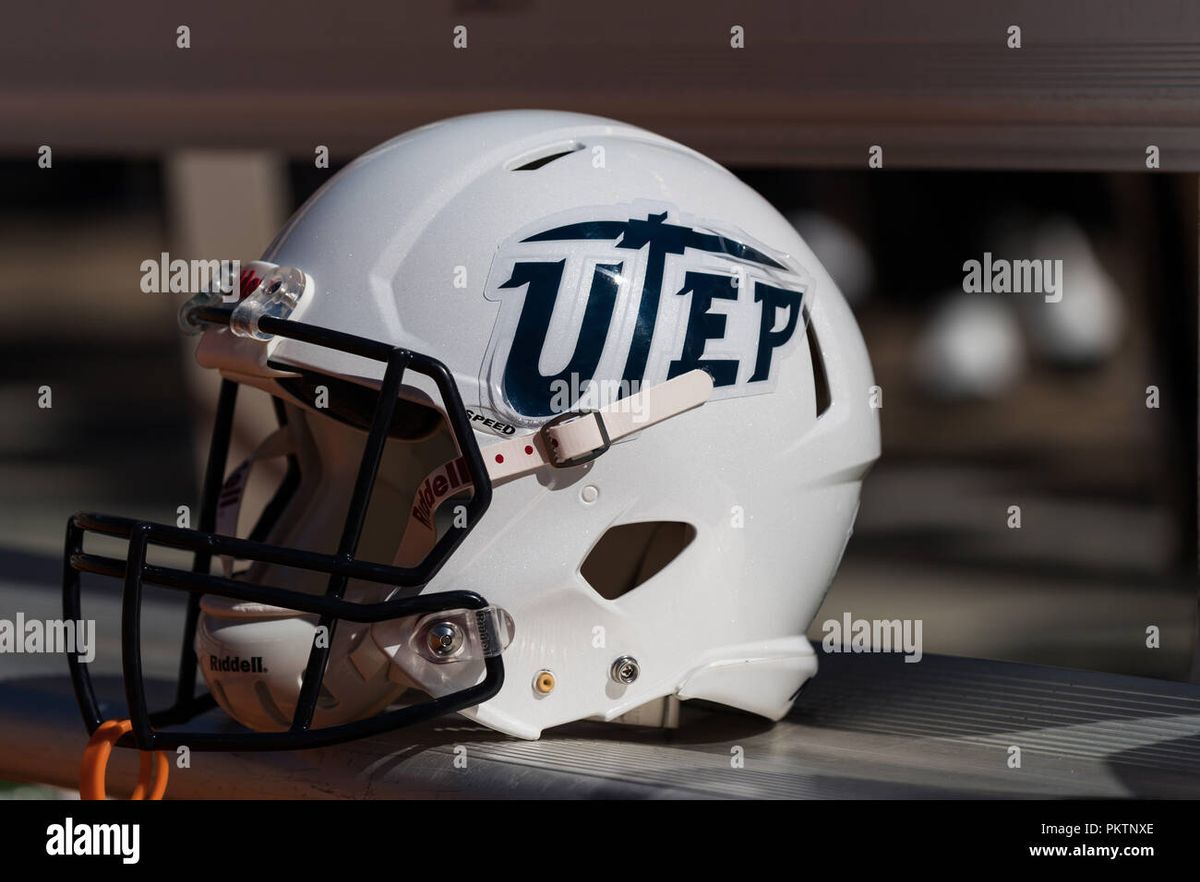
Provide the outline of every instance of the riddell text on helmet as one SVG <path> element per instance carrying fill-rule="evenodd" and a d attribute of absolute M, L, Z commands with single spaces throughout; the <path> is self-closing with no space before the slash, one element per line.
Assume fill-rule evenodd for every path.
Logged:
<path fill-rule="evenodd" d="M 252 673 L 266 673 L 263 656 L 255 656 L 244 658 L 235 655 L 221 657 L 209 655 L 209 671 Z"/>

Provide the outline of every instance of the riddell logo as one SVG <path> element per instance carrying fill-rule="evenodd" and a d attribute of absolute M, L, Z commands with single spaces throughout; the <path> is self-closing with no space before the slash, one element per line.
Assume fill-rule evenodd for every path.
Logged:
<path fill-rule="evenodd" d="M 418 490 L 415 503 L 412 509 L 412 517 L 428 529 L 432 529 L 432 517 L 438 503 L 452 492 L 471 485 L 471 479 L 464 458 L 460 457 L 448 463 L 426 479 Z"/>
<path fill-rule="evenodd" d="M 262 656 L 255 656 L 243 659 L 239 656 L 231 656 L 219 657 L 215 655 L 210 655 L 210 671 L 219 671 L 252 673 L 265 673 L 266 670 Z"/>

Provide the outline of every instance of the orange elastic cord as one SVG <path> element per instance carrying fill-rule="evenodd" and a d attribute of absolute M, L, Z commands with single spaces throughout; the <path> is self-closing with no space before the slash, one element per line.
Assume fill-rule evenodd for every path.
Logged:
<path fill-rule="evenodd" d="M 105 785 L 107 764 L 115 743 L 132 729 L 130 720 L 107 720 L 94 731 L 84 752 L 81 768 L 80 797 L 84 800 L 104 800 L 106 796 Z M 141 751 L 138 781 L 130 798 L 134 800 L 161 800 L 166 790 L 170 764 L 162 751 L 149 752 Z"/>

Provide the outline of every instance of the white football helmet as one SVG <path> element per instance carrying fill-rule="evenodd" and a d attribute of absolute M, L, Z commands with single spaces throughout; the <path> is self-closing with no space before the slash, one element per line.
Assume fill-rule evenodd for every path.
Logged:
<path fill-rule="evenodd" d="M 221 483 L 228 428 L 218 429 L 209 487 L 215 502 L 199 532 L 159 528 L 96 515 L 76 515 L 72 529 L 145 534 L 143 542 L 196 550 L 196 573 L 171 576 L 144 567 L 144 546 L 129 553 L 146 580 L 200 594 L 192 646 L 213 700 L 253 733 L 175 739 L 134 719 L 140 747 L 308 747 L 452 711 L 522 739 L 580 719 L 666 722 L 676 699 L 704 699 L 778 720 L 817 666 L 806 632 L 838 566 L 854 523 L 862 480 L 881 450 L 871 368 L 856 322 L 833 282 L 786 219 L 731 173 L 686 147 L 633 126 L 575 113 L 515 111 L 466 116 L 425 126 L 372 149 L 337 174 L 294 215 L 260 261 L 243 267 L 239 296 L 203 295 L 188 306 L 184 324 L 203 330 L 196 359 L 226 378 L 222 418 L 227 424 L 237 384 L 271 394 L 283 425 Z M 246 539 L 234 540 L 242 491 L 254 461 L 286 456 L 290 476 Z M 182 712 L 158 718 L 169 724 L 200 708 L 181 687 Z M 224 559 L 224 576 L 209 574 L 208 554 Z"/>

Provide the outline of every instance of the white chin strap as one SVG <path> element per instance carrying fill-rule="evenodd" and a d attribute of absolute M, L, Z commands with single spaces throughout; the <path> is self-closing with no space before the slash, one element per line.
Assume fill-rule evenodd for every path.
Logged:
<path fill-rule="evenodd" d="M 496 484 L 530 474 L 545 466 L 565 468 L 581 465 L 602 454 L 614 442 L 706 403 L 713 392 L 712 377 L 704 370 L 694 370 L 591 411 L 567 413 L 550 420 L 538 431 L 481 448 L 481 454 L 491 482 Z M 394 562 L 398 566 L 415 566 L 424 558 L 437 540 L 435 516 L 443 501 L 472 487 L 464 458 L 460 456 L 434 470 L 418 486 L 407 526 Z"/>
<path fill-rule="evenodd" d="M 702 370 L 694 370 L 592 411 L 566 414 L 551 420 L 539 431 L 531 435 L 514 438 L 483 448 L 482 452 L 489 475 L 493 483 L 528 474 L 546 465 L 561 468 L 583 464 L 608 449 L 611 443 L 704 404 L 713 392 L 712 376 Z"/>

